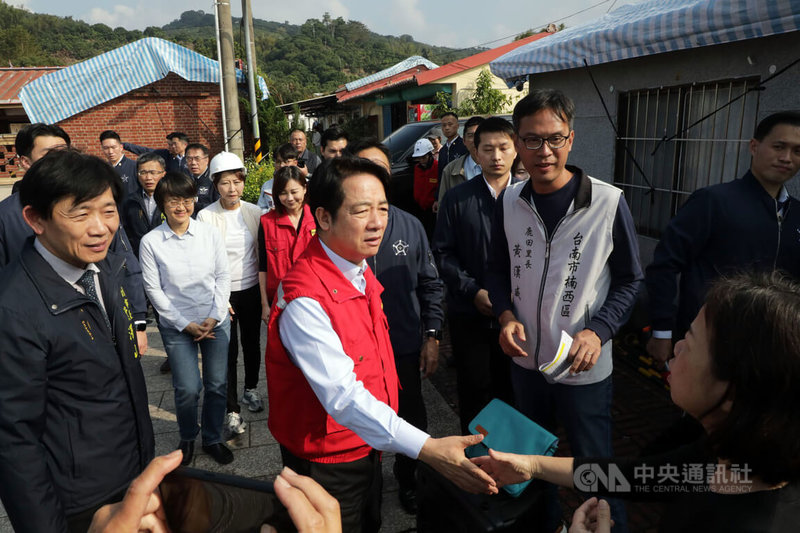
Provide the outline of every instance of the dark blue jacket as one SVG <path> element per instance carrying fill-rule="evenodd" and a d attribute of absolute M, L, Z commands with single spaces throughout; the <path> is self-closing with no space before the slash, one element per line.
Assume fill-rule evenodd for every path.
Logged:
<path fill-rule="evenodd" d="M 123 148 L 129 152 L 138 155 L 151 152 L 155 153 L 163 158 L 165 162 L 167 171 L 181 172 L 188 176 L 190 173 L 186 164 L 185 157 L 173 156 L 168 149 L 154 149 L 126 142 L 127 143 L 123 143 Z"/>
<path fill-rule="evenodd" d="M 121 219 L 125 228 L 126 233 L 129 238 L 134 253 L 138 260 L 140 242 L 143 236 L 150 231 L 161 224 L 165 219 L 161 210 L 156 206 L 152 217 L 148 218 L 145 203 L 144 205 L 143 189 L 138 192 L 129 196 L 122 205 L 121 214 Z"/>
<path fill-rule="evenodd" d="M 221 197 L 214 186 L 210 176 L 210 166 L 204 173 L 196 177 L 189 175 L 194 179 L 197 186 L 197 200 L 192 217 L 196 219 L 197 213 Z"/>
<path fill-rule="evenodd" d="M 98 265 L 103 299 L 113 328 L 109 329 L 97 304 L 64 281 L 34 248 L 30 239 L 19 256 L 4 269 L 0 281 L 0 451 L 0 496 L 16 532 L 59 532 L 68 530 L 65 517 L 86 510 L 120 492 L 142 471 L 154 455 L 154 440 L 146 390 L 127 299 L 121 284 L 125 259 L 112 253 Z"/>
<path fill-rule="evenodd" d="M 441 276 L 447 288 L 448 313 L 486 318 L 486 326 L 496 325 L 496 321 L 479 313 L 473 302 L 475 296 L 479 290 L 487 288 L 486 281 L 491 238 L 492 219 L 496 202 L 481 174 L 474 178 L 453 188 L 446 193 L 440 207 L 432 244 L 433 253 L 436 257 Z M 512 177 L 512 183 L 519 181 Z"/>
<path fill-rule="evenodd" d="M 414 216 L 390 205 L 387 226 L 377 255 L 366 260 L 384 288 L 382 299 L 387 318 L 392 346 L 395 356 L 418 355 L 421 348 L 423 331 L 431 329 L 441 330 L 444 317 L 442 304 L 444 285 L 438 274 L 423 226 Z"/>
<path fill-rule="evenodd" d="M 777 215 L 777 203 L 749 171 L 741 179 L 701 189 L 693 193 L 671 220 L 655 250 L 653 262 L 646 269 L 646 284 L 649 298 L 651 325 L 654 330 L 671 330 L 675 339 L 686 331 L 701 307 L 708 287 L 719 276 L 746 269 L 761 271 L 783 270 L 796 278 L 800 277 L 800 201 L 790 197 L 782 219 Z"/>
<path fill-rule="evenodd" d="M 438 174 L 441 181 L 441 178 L 444 167 L 449 163 L 468 153 L 467 149 L 461 136 L 457 136 L 448 149 L 447 143 L 443 143 L 438 155 Z"/>
<path fill-rule="evenodd" d="M 24 220 L 22 216 L 22 206 L 19 199 L 19 193 L 14 193 L 0 203 L 0 270 L 18 257 L 26 242 L 34 233 Z M 130 299 L 135 320 L 145 320 L 147 309 L 141 268 L 123 227 L 121 225 L 110 245 L 109 250 L 118 254 L 124 256 L 124 278 L 122 282 Z"/>
<path fill-rule="evenodd" d="M 140 186 L 137 175 L 137 166 L 135 161 L 123 156 L 119 162 L 113 168 L 121 179 L 123 187 L 123 195 L 120 199 L 120 205 L 122 204 L 127 196 L 134 193 L 140 189 Z"/>

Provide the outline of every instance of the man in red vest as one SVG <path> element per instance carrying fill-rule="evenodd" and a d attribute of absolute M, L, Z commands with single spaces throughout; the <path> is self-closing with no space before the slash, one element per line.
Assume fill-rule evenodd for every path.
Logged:
<path fill-rule="evenodd" d="M 397 416 L 398 380 L 385 317 L 380 296 L 383 289 L 364 260 L 377 253 L 387 221 L 389 206 L 384 189 L 389 176 L 383 168 L 367 160 L 346 157 L 329 160 L 316 170 L 307 195 L 319 231 L 279 286 L 270 317 L 266 358 L 269 399 L 269 428 L 281 447 L 284 465 L 315 479 L 340 502 L 344 532 L 370 532 L 379 530 L 381 489 L 380 450 L 393 452 L 424 461 L 462 488 L 473 492 L 496 493 L 495 483 L 466 459 L 463 448 L 481 441 L 481 435 L 435 439 Z"/>

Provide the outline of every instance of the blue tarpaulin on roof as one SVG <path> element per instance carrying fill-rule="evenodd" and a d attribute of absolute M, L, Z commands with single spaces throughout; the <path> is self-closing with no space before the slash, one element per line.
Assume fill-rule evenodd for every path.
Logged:
<path fill-rule="evenodd" d="M 547 38 L 536 41 L 500 57 L 490 63 L 491 72 L 511 83 L 528 75 L 584 67 L 584 58 L 590 65 L 594 65 L 655 54 L 726 43 L 800 30 L 800 0 L 651 0 L 621 7 L 595 21 L 563 30 Z"/>
<path fill-rule="evenodd" d="M 438 68 L 438 65 L 420 56 L 411 56 L 401 62 L 378 72 L 357 80 L 345 84 L 346 90 L 351 91 L 358 88 L 380 80 L 385 79 L 420 65 L 424 65 L 430 70 Z"/>
<path fill-rule="evenodd" d="M 219 83 L 220 77 L 218 62 L 172 42 L 156 38 L 145 38 L 36 79 L 21 89 L 19 97 L 31 122 L 42 122 L 52 124 L 164 78 L 170 71 L 189 81 L 198 82 Z M 257 82 L 265 100 L 269 95 L 265 80 L 259 76 Z M 245 75 L 241 70 L 236 69 L 237 82 L 245 83 Z"/>

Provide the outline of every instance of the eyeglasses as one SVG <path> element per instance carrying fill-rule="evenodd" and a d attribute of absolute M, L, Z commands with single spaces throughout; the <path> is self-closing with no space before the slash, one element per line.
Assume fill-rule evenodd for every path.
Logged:
<path fill-rule="evenodd" d="M 195 198 L 186 198 L 181 200 L 175 200 L 175 199 L 165 202 L 165 206 L 171 209 L 175 209 L 180 206 L 182 206 L 187 209 L 191 207 L 195 203 Z"/>
<path fill-rule="evenodd" d="M 569 137 L 561 135 L 554 135 L 545 139 L 537 136 L 526 137 L 522 139 L 526 148 L 530 150 L 537 150 L 541 148 L 545 142 L 552 149 L 559 149 L 565 146 Z"/>
<path fill-rule="evenodd" d="M 198 162 L 208 158 L 208 156 L 186 156 L 185 159 L 188 162 Z"/>
<path fill-rule="evenodd" d="M 165 171 L 161 170 L 142 170 L 138 171 L 138 176 L 145 177 L 149 175 L 154 177 L 160 175 L 165 174 Z"/>

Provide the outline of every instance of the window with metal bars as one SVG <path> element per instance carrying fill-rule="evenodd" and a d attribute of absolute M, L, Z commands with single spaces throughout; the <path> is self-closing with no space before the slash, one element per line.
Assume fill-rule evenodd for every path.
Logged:
<path fill-rule="evenodd" d="M 758 90 L 752 90 L 759 81 L 753 78 L 630 91 L 620 95 L 618 114 L 619 137 L 616 150 L 615 184 L 625 192 L 639 234 L 659 238 L 671 218 L 692 192 L 703 187 L 733 180 L 743 175 L 750 165 L 749 142 L 755 128 L 758 109 Z M 658 143 L 661 139 L 685 128 L 744 93 L 743 97 L 668 142 Z M 652 191 L 626 152 L 626 145 L 638 162 L 653 187 Z"/>

